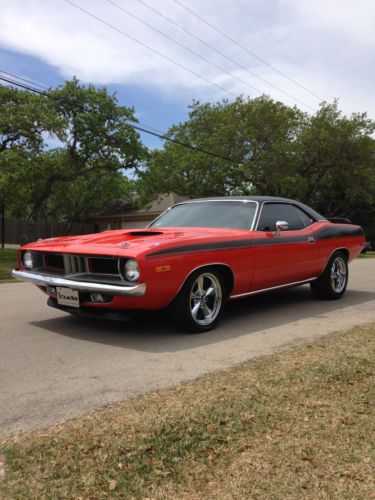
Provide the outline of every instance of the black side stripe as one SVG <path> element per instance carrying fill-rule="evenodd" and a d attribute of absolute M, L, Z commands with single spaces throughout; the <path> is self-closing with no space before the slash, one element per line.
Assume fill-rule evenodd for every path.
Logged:
<path fill-rule="evenodd" d="M 335 238 L 339 237 L 358 236 L 363 235 L 363 230 L 359 227 L 331 227 L 326 227 L 309 235 L 293 236 L 286 236 L 281 239 L 272 237 L 262 238 L 255 240 L 244 239 L 240 240 L 187 245 L 168 249 L 159 250 L 149 254 L 145 257 L 149 257 L 161 255 L 167 255 L 179 253 L 192 252 L 210 250 L 245 248 L 279 245 L 302 242 L 307 242 L 312 237 L 317 241 L 323 239 Z"/>
<path fill-rule="evenodd" d="M 356 227 L 351 227 L 340 226 L 336 227 L 326 227 L 321 229 L 312 235 L 317 239 L 325 239 L 337 237 L 357 236 L 361 236 L 364 234 L 362 228 L 358 226 Z"/>
<path fill-rule="evenodd" d="M 148 254 L 147 257 L 151 256 L 172 254 L 174 253 L 189 252 L 209 250 L 213 250 L 229 248 L 237 248 L 241 247 L 244 248 L 253 246 L 253 242 L 248 239 L 243 240 L 228 241 L 209 243 L 199 244 L 195 244 L 172 248 L 161 250 Z"/>

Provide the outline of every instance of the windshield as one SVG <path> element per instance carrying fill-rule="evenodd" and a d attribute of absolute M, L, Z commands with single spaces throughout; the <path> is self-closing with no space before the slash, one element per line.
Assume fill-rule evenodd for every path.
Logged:
<path fill-rule="evenodd" d="M 176 205 L 156 219 L 149 227 L 196 227 L 219 228 L 232 228 L 249 230 L 252 226 L 253 221 L 256 209 L 256 202 L 230 201 L 208 201 L 206 202 L 194 202 Z"/>

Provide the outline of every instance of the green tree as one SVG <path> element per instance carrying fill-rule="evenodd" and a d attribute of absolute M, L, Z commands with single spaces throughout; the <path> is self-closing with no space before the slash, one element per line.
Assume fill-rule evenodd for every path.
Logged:
<path fill-rule="evenodd" d="M 154 151 L 147 170 L 141 176 L 140 186 L 145 198 L 161 193 L 173 191 L 189 197 L 232 194 L 248 194 L 260 191 L 278 195 L 287 190 L 297 168 L 295 148 L 296 141 L 306 118 L 304 114 L 296 108 L 289 107 L 280 102 L 276 102 L 265 96 L 251 100 L 240 97 L 233 102 L 224 101 L 214 104 L 203 104 L 196 102 L 190 107 L 189 120 L 170 129 L 168 135 L 172 138 L 233 159 L 233 163 L 203 153 L 185 149 L 176 144 L 166 143 L 163 149 Z"/>
<path fill-rule="evenodd" d="M 331 104 L 323 104 L 316 114 L 310 117 L 299 138 L 299 154 L 298 183 L 300 190 L 299 194 L 301 199 L 323 213 L 328 216 L 347 217 L 355 222 L 363 225 L 372 239 L 375 239 L 375 142 L 373 136 L 375 129 L 375 122 L 369 119 L 365 113 L 346 116 L 338 109 L 338 102 Z"/>
<path fill-rule="evenodd" d="M 9 209 L 20 195 L 27 190 L 27 179 L 22 180 L 26 183 L 18 184 L 13 182 L 14 177 L 21 173 L 27 174 L 29 164 L 35 160 L 42 151 L 48 134 L 58 135 L 62 122 L 53 110 L 51 102 L 41 96 L 35 95 L 9 87 L 0 86 L 0 198 Z"/>
<path fill-rule="evenodd" d="M 40 151 L 43 146 L 45 133 L 57 134 L 61 126 L 61 122 L 53 112 L 51 103 L 43 97 L 9 87 L 4 86 L 0 86 L 0 154 L 3 155 L 8 152 L 14 153 L 18 151 L 24 153 Z"/>
<path fill-rule="evenodd" d="M 190 108 L 189 119 L 184 123 L 172 127 L 169 131 L 170 137 L 233 159 L 233 163 L 199 152 L 187 150 L 176 144 L 166 143 L 162 149 L 153 152 L 148 168 L 142 173 L 139 186 L 144 202 L 157 194 L 172 192 L 190 197 L 238 194 L 259 194 L 291 197 L 303 201 L 328 216 L 347 217 L 364 226 L 375 245 L 375 142 L 373 137 L 375 123 L 364 114 L 354 114 L 348 117 L 341 112 L 336 101 L 331 104 L 323 103 L 315 114 L 309 115 L 263 96 L 252 100 L 240 98 L 231 103 L 226 101 L 214 104 L 202 104 L 195 101 Z"/>
<path fill-rule="evenodd" d="M 10 147 L 11 155 L 8 162 L 8 169 L 0 177 L 0 190 L 18 194 L 8 201 L 14 215 L 32 218 L 64 218 L 69 220 L 84 219 L 88 208 L 97 208 L 116 197 L 125 196 L 129 191 L 131 183 L 122 178 L 125 171 L 135 171 L 140 168 L 147 156 L 147 149 L 143 146 L 137 133 L 130 123 L 136 121 L 133 108 L 119 106 L 115 95 L 109 95 L 105 88 L 97 89 L 91 85 L 86 87 L 79 84 L 78 80 L 74 79 L 63 86 L 49 92 L 53 98 L 41 97 L 41 102 L 47 109 L 57 127 L 50 126 L 39 134 L 35 148 L 25 148 L 25 141 L 19 147 L 23 154 L 22 161 L 15 161 L 16 147 Z M 26 100 L 35 98 L 24 92 Z"/>

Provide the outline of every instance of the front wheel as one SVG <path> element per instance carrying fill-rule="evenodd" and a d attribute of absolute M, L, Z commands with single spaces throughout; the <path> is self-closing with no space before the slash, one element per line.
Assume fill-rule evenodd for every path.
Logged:
<path fill-rule="evenodd" d="M 345 292 L 348 281 L 348 265 L 346 255 L 342 252 L 336 252 L 331 258 L 324 271 L 321 276 L 310 284 L 312 291 L 316 297 L 331 300 L 335 300 L 341 298 Z"/>
<path fill-rule="evenodd" d="M 177 296 L 169 307 L 168 311 L 172 320 L 185 330 L 197 333 L 208 331 L 216 326 L 223 312 L 227 298 L 222 277 L 216 270 L 207 269 L 194 272 L 187 280 Z"/>

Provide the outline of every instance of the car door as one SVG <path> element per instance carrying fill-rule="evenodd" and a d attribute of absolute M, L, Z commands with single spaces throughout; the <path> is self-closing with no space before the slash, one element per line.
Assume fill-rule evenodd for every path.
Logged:
<path fill-rule="evenodd" d="M 251 290 L 258 290 L 265 289 L 306 280 L 315 277 L 317 271 L 318 253 L 313 233 L 314 220 L 300 208 L 291 203 L 271 202 L 266 202 L 262 205 L 256 229 L 253 234 L 254 242 L 254 270 Z M 276 232 L 276 221 L 284 221 L 288 223 L 288 230 Z"/>

